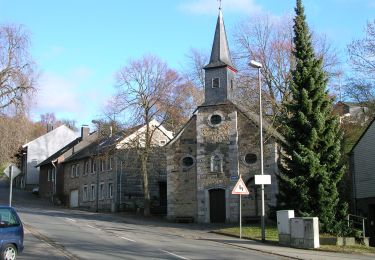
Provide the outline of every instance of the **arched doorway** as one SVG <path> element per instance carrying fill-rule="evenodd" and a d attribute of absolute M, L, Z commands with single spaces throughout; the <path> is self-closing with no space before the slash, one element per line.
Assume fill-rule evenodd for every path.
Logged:
<path fill-rule="evenodd" d="M 225 223 L 226 217 L 226 207 L 225 190 L 223 189 L 213 189 L 209 190 L 210 211 L 210 222 L 213 223 Z"/>

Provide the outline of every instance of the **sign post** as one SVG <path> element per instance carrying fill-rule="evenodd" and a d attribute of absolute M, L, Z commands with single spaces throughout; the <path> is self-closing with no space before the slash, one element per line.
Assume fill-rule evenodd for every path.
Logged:
<path fill-rule="evenodd" d="M 262 242 L 266 241 L 265 240 L 265 218 L 264 191 L 264 185 L 268 185 L 271 184 L 271 176 L 269 175 L 264 175 L 262 169 L 261 173 L 263 174 L 259 175 L 255 175 L 255 184 L 257 185 L 261 185 L 261 189 L 262 193 L 261 192 L 262 207 L 261 224 L 261 228 Z M 263 165 L 262 168 L 263 170 Z"/>
<path fill-rule="evenodd" d="M 3 171 L 6 176 L 9 177 L 10 181 L 10 188 L 9 201 L 9 205 L 11 208 L 12 200 L 12 190 L 13 182 L 14 178 L 18 176 L 21 172 L 15 165 L 11 164 L 9 164 L 5 169 L 4 171 Z"/>
<path fill-rule="evenodd" d="M 248 195 L 249 193 L 249 192 L 245 184 L 242 179 L 241 174 L 238 181 L 232 190 L 232 194 L 235 194 L 240 195 L 240 201 L 239 214 L 240 234 L 240 240 L 242 237 L 242 206 L 241 195 Z"/>

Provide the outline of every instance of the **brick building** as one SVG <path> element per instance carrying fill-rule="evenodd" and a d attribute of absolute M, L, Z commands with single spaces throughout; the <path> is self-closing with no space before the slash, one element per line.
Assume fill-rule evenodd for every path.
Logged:
<path fill-rule="evenodd" d="M 258 217 L 261 213 L 261 202 L 260 189 L 254 185 L 254 175 L 260 173 L 258 116 L 242 108 L 236 104 L 236 88 L 234 81 L 237 71 L 232 61 L 227 40 L 222 14 L 220 10 L 217 22 L 209 65 L 205 65 L 205 102 L 197 108 L 194 114 L 183 128 L 168 145 L 167 154 L 168 215 L 168 219 L 190 218 L 197 222 L 203 223 L 224 222 L 237 222 L 239 218 L 239 196 L 230 194 L 240 173 L 250 192 L 249 196 L 243 196 L 243 205 L 242 216 L 247 217 Z M 276 134 L 269 125 L 264 124 L 264 131 L 268 136 L 264 151 L 264 174 L 271 174 L 272 184 L 265 187 L 266 204 L 276 205 L 277 184 L 275 174 L 277 170 L 277 149 L 275 139 Z"/>

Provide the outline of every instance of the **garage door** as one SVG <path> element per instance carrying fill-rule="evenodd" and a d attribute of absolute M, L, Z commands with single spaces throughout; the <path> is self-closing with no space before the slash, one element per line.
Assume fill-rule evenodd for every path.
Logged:
<path fill-rule="evenodd" d="M 70 206 L 71 208 L 78 207 L 78 190 L 72 190 L 70 193 Z"/>

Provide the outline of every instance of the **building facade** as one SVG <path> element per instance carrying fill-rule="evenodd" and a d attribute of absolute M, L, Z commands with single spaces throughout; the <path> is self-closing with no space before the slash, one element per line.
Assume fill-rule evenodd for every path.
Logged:
<path fill-rule="evenodd" d="M 251 193 L 247 196 L 243 196 L 242 203 L 242 215 L 247 218 L 258 217 L 261 213 L 261 203 L 260 188 L 254 184 L 254 175 L 260 174 L 260 152 L 258 117 L 252 113 L 241 108 L 236 102 L 236 88 L 234 81 L 237 71 L 232 62 L 228 45 L 222 13 L 219 11 L 209 65 L 205 66 L 205 99 L 203 104 L 199 106 L 190 120 L 168 145 L 167 156 L 168 218 L 174 220 L 190 218 L 198 223 L 235 222 L 239 221 L 239 196 L 231 194 L 240 174 Z M 265 187 L 266 196 L 265 200 L 267 205 L 276 205 L 277 186 L 275 174 L 277 170 L 277 148 L 274 137 L 270 134 L 272 130 L 266 123 L 265 128 L 268 136 L 264 151 L 264 174 L 271 174 L 272 184 Z"/>
<path fill-rule="evenodd" d="M 20 155 L 21 168 L 22 172 L 17 178 L 16 182 L 18 187 L 23 188 L 31 189 L 31 188 L 39 186 L 39 167 L 35 167 L 47 158 L 77 138 L 77 134 L 67 126 L 63 125 L 29 142 L 23 145 L 21 150 Z"/>
<path fill-rule="evenodd" d="M 72 208 L 78 207 L 90 210 L 101 211 L 105 211 L 142 210 L 144 198 L 143 185 L 143 178 L 141 172 L 141 166 L 139 156 L 139 146 L 144 145 L 145 126 L 139 126 L 106 138 L 100 138 L 83 149 L 75 153 L 64 161 L 64 192 L 68 206 Z M 149 157 L 148 164 L 149 187 L 151 198 L 151 205 L 152 213 L 166 214 L 166 173 L 165 144 L 173 137 L 172 133 L 168 131 L 155 120 L 150 123 L 153 133 L 152 144 L 152 150 Z"/>
<path fill-rule="evenodd" d="M 367 235 L 371 237 L 370 241 L 371 245 L 375 246 L 375 118 L 370 124 L 353 148 L 350 154 L 350 171 L 352 176 L 353 198 L 352 197 L 355 214 L 367 218 L 367 227 L 368 233 Z"/>

